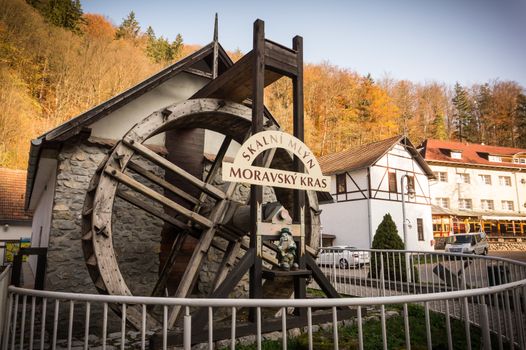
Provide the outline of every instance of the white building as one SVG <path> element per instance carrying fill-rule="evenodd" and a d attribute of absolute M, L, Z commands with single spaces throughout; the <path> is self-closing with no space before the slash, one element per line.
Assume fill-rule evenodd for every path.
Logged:
<path fill-rule="evenodd" d="M 436 181 L 432 182 L 430 188 L 433 201 L 433 214 L 435 237 L 444 236 L 454 232 L 478 231 L 482 229 L 491 236 L 517 236 L 526 234 L 526 149 L 502 147 L 429 139 L 422 144 L 421 153 L 436 175 Z"/>
<path fill-rule="evenodd" d="M 403 212 L 402 197 L 404 195 L 407 221 L 407 248 L 411 250 L 433 250 L 433 237 L 431 215 L 431 202 L 429 188 L 429 178 L 433 177 L 432 171 L 421 156 L 407 138 L 399 136 L 326 156 L 320 158 L 320 164 L 325 175 L 330 175 L 332 179 L 331 193 L 335 202 L 322 205 L 322 212 L 321 216 L 324 233 L 335 235 L 334 245 L 351 245 L 363 248 L 370 248 L 376 230 L 386 213 L 390 213 L 397 227 L 399 235 L 403 238 Z M 402 178 L 406 175 L 404 182 L 413 194 L 409 197 L 407 188 L 402 195 Z"/>

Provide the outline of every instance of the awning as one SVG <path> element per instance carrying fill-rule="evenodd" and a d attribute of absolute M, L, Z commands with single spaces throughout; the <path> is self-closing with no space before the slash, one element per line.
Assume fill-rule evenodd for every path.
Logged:
<path fill-rule="evenodd" d="M 511 221 L 526 221 L 526 216 L 509 216 L 491 215 L 483 215 L 481 218 L 484 220 L 492 220 Z"/>

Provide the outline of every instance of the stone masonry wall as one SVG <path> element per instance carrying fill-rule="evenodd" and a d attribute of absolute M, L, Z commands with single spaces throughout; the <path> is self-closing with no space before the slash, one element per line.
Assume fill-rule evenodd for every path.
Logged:
<path fill-rule="evenodd" d="M 65 145 L 59 154 L 57 176 L 49 241 L 46 280 L 46 290 L 97 294 L 94 284 L 89 276 L 82 251 L 81 234 L 81 213 L 87 189 L 93 175 L 109 150 L 107 146 L 97 145 L 85 141 Z M 130 290 L 136 295 L 149 295 L 157 279 L 159 260 L 160 234 L 163 222 L 156 218 L 116 197 L 113 213 L 113 243 L 120 269 Z M 102 311 L 100 305 L 93 305 L 91 312 L 91 326 L 98 329 L 102 324 Z M 59 327 L 59 332 L 67 326 L 68 304 L 60 307 L 59 321 L 64 327 Z M 108 316 L 110 330 L 118 330 L 121 322 L 111 311 Z M 84 313 L 84 304 L 75 305 L 76 322 L 80 322 Z M 162 175 L 161 171 L 146 161 L 136 160 L 144 167 Z M 161 189 L 141 181 L 162 194 Z M 52 324 L 52 319 L 49 319 L 47 324 Z M 157 205 L 158 210 L 162 211 L 162 207 Z"/>
<path fill-rule="evenodd" d="M 81 212 L 88 185 L 96 169 L 108 151 L 107 147 L 85 143 L 65 145 L 59 156 L 59 160 L 48 252 L 48 263 L 46 289 L 54 290 L 89 293 L 96 293 L 95 289 L 86 268 L 81 246 Z M 113 234 L 113 242 L 119 265 L 129 287 L 138 295 L 148 295 L 157 278 L 160 235 L 163 222 L 141 210 L 117 198 L 114 203 Z M 160 173 L 156 167 L 155 172 Z M 151 165 L 146 167 L 152 169 Z"/>

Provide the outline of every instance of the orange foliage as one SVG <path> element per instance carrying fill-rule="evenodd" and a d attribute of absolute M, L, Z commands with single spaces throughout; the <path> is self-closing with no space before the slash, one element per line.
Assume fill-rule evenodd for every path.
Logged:
<path fill-rule="evenodd" d="M 115 28 L 107 18 L 101 15 L 97 14 L 84 14 L 83 19 L 84 19 L 84 23 L 81 29 L 84 34 L 94 38 L 101 39 L 105 39 L 110 41 L 114 39 L 115 35 Z"/>

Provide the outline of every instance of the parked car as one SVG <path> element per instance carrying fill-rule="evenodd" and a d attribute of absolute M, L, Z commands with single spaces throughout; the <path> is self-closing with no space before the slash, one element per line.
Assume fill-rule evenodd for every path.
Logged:
<path fill-rule="evenodd" d="M 318 265 L 323 266 L 338 267 L 342 269 L 346 269 L 352 266 L 356 267 L 365 265 L 370 263 L 370 256 L 369 252 L 360 251 L 357 247 L 351 246 L 333 246 L 331 247 L 323 247 L 317 259 Z"/>
<path fill-rule="evenodd" d="M 446 239 L 445 252 L 458 253 L 486 255 L 488 255 L 489 246 L 485 232 L 474 232 L 476 233 L 456 234 L 450 236 Z"/>

